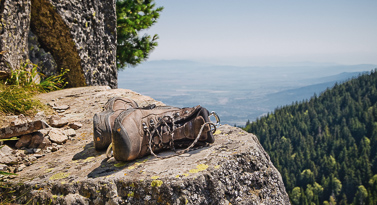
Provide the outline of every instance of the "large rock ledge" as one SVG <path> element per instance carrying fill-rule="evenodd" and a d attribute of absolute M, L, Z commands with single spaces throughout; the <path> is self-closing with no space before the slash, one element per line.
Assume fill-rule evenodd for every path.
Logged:
<path fill-rule="evenodd" d="M 14 178 L 9 181 L 12 186 L 5 192 L 13 192 L 8 196 L 9 200 L 13 197 L 16 203 L 52 204 L 231 204 L 289 204 L 289 199 L 280 174 L 271 162 L 269 157 L 258 141 L 257 137 L 242 130 L 228 125 L 222 125 L 217 129 L 215 143 L 209 146 L 196 149 L 182 155 L 159 160 L 150 155 L 132 162 L 124 163 L 117 162 L 113 158 L 107 159 L 104 152 L 95 152 L 92 140 L 92 119 L 93 113 L 98 112 L 110 96 L 124 96 L 132 98 L 141 106 L 151 103 L 162 104 L 148 97 L 123 89 L 109 90 L 104 87 L 88 87 L 81 88 L 69 89 L 39 96 L 47 102 L 53 101 L 71 106 L 63 115 L 80 121 L 84 126 L 77 131 L 77 136 L 74 141 L 70 141 L 56 152 L 50 153 L 24 169 Z M 172 155 L 173 151 L 165 151 L 158 154 L 162 156 Z"/>

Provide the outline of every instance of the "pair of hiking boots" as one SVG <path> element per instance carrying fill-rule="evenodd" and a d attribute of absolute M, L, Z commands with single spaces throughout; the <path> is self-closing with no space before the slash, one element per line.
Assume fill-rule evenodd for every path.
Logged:
<path fill-rule="evenodd" d="M 158 157 L 154 152 L 169 148 L 173 149 L 177 147 L 186 148 L 181 153 L 196 145 L 202 145 L 215 142 L 213 133 L 217 127 L 210 121 L 210 115 L 207 109 L 200 106 L 189 108 L 180 108 L 168 106 L 159 106 L 151 105 L 140 108 L 136 102 L 129 98 L 113 97 L 105 104 L 103 112 L 94 115 L 93 119 L 94 135 L 94 144 L 96 150 L 103 150 L 111 146 L 113 151 L 114 158 L 119 161 L 128 161 L 145 156 L 147 154 L 152 154 Z M 218 123 L 220 118 L 213 112 L 213 113 Z"/>

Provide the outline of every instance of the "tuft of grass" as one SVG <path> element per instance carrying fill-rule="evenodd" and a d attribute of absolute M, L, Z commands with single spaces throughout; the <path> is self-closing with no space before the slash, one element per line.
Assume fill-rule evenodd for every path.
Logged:
<path fill-rule="evenodd" d="M 34 98 L 36 94 L 58 90 L 64 88 L 67 84 L 64 77 L 69 70 L 63 70 L 59 75 L 47 77 L 37 71 L 39 66 L 30 63 L 26 63 L 19 69 L 11 71 L 11 76 L 5 81 L 0 81 L 0 114 L 16 114 L 33 115 L 39 110 L 46 110 L 47 106 L 42 103 L 38 100 Z M 40 78 L 42 78 L 41 82 L 39 83 Z"/>
<path fill-rule="evenodd" d="M 0 171 L 0 175 L 18 175 L 16 174 L 3 171 Z"/>
<path fill-rule="evenodd" d="M 41 110 L 46 109 L 45 105 L 38 100 L 34 98 L 34 95 L 39 94 L 38 90 L 28 87 L 13 85 L 8 85 L 0 84 L 0 112 L 7 114 L 16 114 L 32 115 L 36 113 L 38 109 Z"/>
<path fill-rule="evenodd" d="M 38 78 L 38 71 L 37 73 L 38 66 L 34 64 L 26 63 L 19 69 L 13 70 L 12 69 L 10 78 L 5 81 L 5 85 L 12 85 L 24 87 L 36 87 L 37 83 L 36 82 Z M 32 68 L 29 67 L 32 65 Z"/>
<path fill-rule="evenodd" d="M 69 83 L 67 82 L 65 82 L 65 77 L 64 77 L 69 71 L 69 69 L 65 69 L 67 70 L 62 70 L 60 74 L 55 76 L 51 76 L 44 79 L 39 85 L 41 91 L 48 92 L 62 89 L 63 88 Z M 43 74 L 40 75 L 44 76 Z"/>

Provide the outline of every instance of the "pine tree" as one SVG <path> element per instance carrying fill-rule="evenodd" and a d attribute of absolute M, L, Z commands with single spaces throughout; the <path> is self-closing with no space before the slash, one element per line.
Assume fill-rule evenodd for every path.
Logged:
<path fill-rule="evenodd" d="M 361 184 L 358 188 L 358 192 L 357 190 L 353 203 L 353 204 L 358 205 L 362 205 L 367 204 L 366 201 L 367 201 L 368 193 L 367 189 L 362 185 Z"/>
<path fill-rule="evenodd" d="M 159 35 L 155 34 L 152 38 L 150 35 L 139 36 L 140 32 L 150 27 L 157 22 L 160 13 L 163 9 L 163 7 L 154 8 L 155 6 L 152 0 L 117 0 L 116 3 L 117 27 L 117 43 L 118 41 L 117 50 L 117 69 L 123 69 L 128 66 L 135 66 L 148 58 L 151 51 L 158 45 L 156 41 Z"/>

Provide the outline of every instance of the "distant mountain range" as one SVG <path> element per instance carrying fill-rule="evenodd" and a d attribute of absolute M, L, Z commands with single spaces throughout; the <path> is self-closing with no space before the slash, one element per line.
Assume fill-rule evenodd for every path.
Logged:
<path fill-rule="evenodd" d="M 277 107 L 289 104 L 293 102 L 308 99 L 315 93 L 319 94 L 324 91 L 327 87 L 331 87 L 337 82 L 342 82 L 353 77 L 357 77 L 360 73 L 371 70 L 377 67 L 376 65 L 323 65 L 311 64 L 295 66 L 265 66 L 245 67 L 233 66 L 215 65 L 191 61 L 173 60 L 165 60 L 161 61 L 153 61 L 147 62 L 135 68 L 128 68 L 118 73 L 118 87 L 130 89 L 145 95 L 150 96 L 169 105 L 181 107 L 191 107 L 199 104 L 210 110 L 214 110 L 220 115 L 223 124 L 239 125 L 243 126 L 247 120 L 253 121 L 258 117 L 272 111 Z"/>
<path fill-rule="evenodd" d="M 332 88 L 337 82 L 340 83 L 356 77 L 363 72 L 344 72 L 337 75 L 314 79 L 313 82 L 324 82 L 320 83 L 311 85 L 283 91 L 276 93 L 266 95 L 266 103 L 269 103 L 270 107 L 274 107 L 288 105 L 296 101 L 300 102 L 306 99 L 310 99 L 315 94 L 319 95 L 320 93 L 324 91 L 328 88 Z M 276 105 L 276 102 L 279 102 L 279 105 Z"/>

